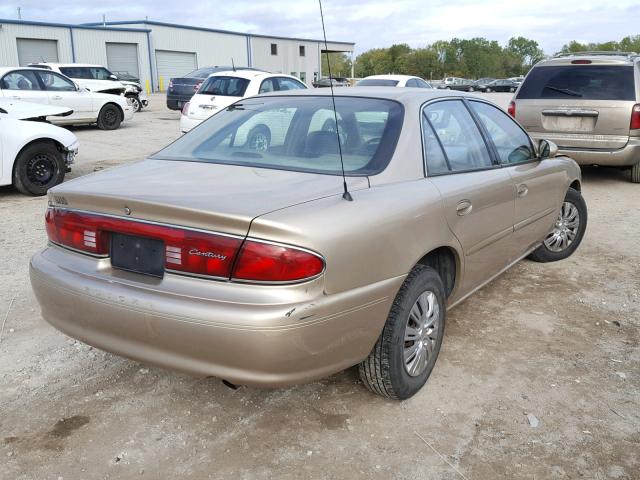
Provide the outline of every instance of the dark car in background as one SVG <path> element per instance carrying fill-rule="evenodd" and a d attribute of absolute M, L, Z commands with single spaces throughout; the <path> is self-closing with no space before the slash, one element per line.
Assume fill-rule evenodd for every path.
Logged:
<path fill-rule="evenodd" d="M 475 82 L 474 80 L 460 78 L 456 78 L 452 83 L 442 83 L 436 88 L 441 89 L 462 91 L 474 91 L 475 87 L 474 88 Z"/>
<path fill-rule="evenodd" d="M 517 82 L 507 79 L 498 79 L 484 85 L 478 85 L 475 89 L 482 92 L 515 92 L 519 85 Z"/>
<path fill-rule="evenodd" d="M 312 85 L 316 88 L 329 88 L 333 83 L 333 87 L 347 87 L 351 85 L 348 79 L 344 77 L 333 77 L 331 78 L 322 78 L 316 81 L 312 82 Z"/>
<path fill-rule="evenodd" d="M 169 109 L 174 110 L 181 110 L 184 104 L 188 102 L 198 89 L 201 83 L 211 74 L 222 71 L 241 70 L 253 70 L 260 71 L 260 69 L 245 67 L 221 66 L 212 66 L 200 68 L 189 73 L 182 77 L 171 78 L 167 90 L 166 104 Z"/>

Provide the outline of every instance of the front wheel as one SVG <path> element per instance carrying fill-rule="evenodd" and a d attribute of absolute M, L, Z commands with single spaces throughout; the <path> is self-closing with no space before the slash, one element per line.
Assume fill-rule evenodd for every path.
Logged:
<path fill-rule="evenodd" d="M 368 389 L 379 395 L 400 400 L 409 398 L 420 390 L 430 375 L 439 353 L 444 333 L 446 310 L 446 299 L 441 278 L 434 269 L 419 264 L 407 276 L 394 301 L 382 332 L 369 356 L 358 366 L 361 379 Z"/>
<path fill-rule="evenodd" d="M 49 189 L 62 182 L 64 179 L 66 169 L 63 156 L 57 149 L 54 144 L 47 141 L 43 141 L 29 145 L 23 149 L 17 157 L 14 165 L 13 176 L 13 184 L 20 192 L 27 195 L 38 196 L 45 195 Z"/>
<path fill-rule="evenodd" d="M 548 262 L 562 260 L 569 257 L 579 246 L 583 238 L 587 224 L 587 206 L 580 192 L 570 187 L 566 195 L 558 217 L 551 232 L 547 236 L 539 247 L 528 256 L 531 260 L 539 262 Z"/>
<path fill-rule="evenodd" d="M 113 130 L 118 129 L 122 121 L 122 115 L 119 108 L 114 104 L 110 103 L 103 106 L 99 113 L 98 117 L 97 122 L 98 127 L 103 130 Z"/>
<path fill-rule="evenodd" d="M 137 95 L 129 95 L 125 98 L 127 98 L 131 105 L 135 113 L 139 112 L 142 108 L 142 103 Z"/>

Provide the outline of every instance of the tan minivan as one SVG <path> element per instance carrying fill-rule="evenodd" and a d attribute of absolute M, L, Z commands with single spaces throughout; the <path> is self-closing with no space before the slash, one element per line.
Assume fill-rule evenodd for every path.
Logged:
<path fill-rule="evenodd" d="M 540 62 L 530 71 L 509 107 L 509 113 L 521 123 L 534 139 L 548 139 L 558 145 L 560 153 L 570 156 L 582 165 L 598 165 L 631 168 L 631 182 L 640 183 L 640 55 L 622 52 L 586 52 L 560 56 Z"/>

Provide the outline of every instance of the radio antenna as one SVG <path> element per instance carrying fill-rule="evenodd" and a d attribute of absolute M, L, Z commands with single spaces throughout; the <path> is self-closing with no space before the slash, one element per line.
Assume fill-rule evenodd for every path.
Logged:
<path fill-rule="evenodd" d="M 231 59 L 232 64 L 232 68 L 235 73 L 236 70 L 233 57 Z"/>
<path fill-rule="evenodd" d="M 333 108 L 336 131 L 341 167 L 344 191 L 342 198 L 348 201 L 353 201 L 353 198 L 348 190 L 345 173 L 343 156 L 339 128 L 335 98 L 330 65 L 330 59 L 326 34 L 322 6 L 322 0 L 318 0 L 320 9 L 326 56 L 329 76 L 329 83 Z"/>

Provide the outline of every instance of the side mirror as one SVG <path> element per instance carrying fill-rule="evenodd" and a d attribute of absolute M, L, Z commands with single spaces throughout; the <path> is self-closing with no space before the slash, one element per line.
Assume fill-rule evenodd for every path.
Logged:
<path fill-rule="evenodd" d="M 539 158 L 542 159 L 549 158 L 553 158 L 557 156 L 558 148 L 556 144 L 548 140 L 542 139 L 539 143 L 538 149 L 539 153 Z"/>
<path fill-rule="evenodd" d="M 117 81 L 118 79 L 118 77 L 116 75 L 112 74 L 110 74 L 108 78 L 113 81 Z"/>

